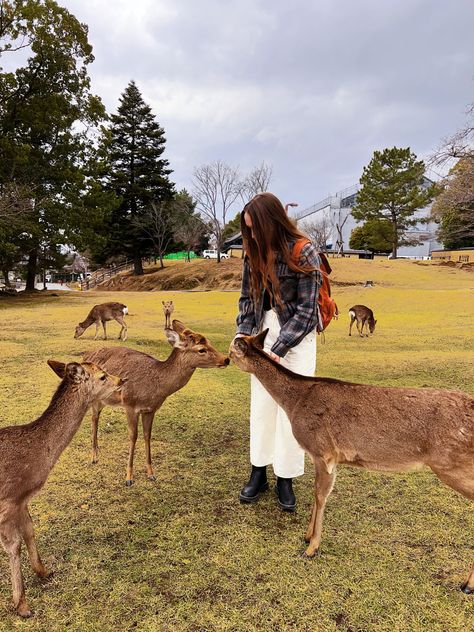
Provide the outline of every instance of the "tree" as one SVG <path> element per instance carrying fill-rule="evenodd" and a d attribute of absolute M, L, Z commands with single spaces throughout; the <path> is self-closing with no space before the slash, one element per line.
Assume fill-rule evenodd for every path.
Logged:
<path fill-rule="evenodd" d="M 237 233 L 241 231 L 241 212 L 239 211 L 234 218 L 227 223 L 224 228 L 223 233 L 223 239 L 224 241 Z"/>
<path fill-rule="evenodd" d="M 251 172 L 245 177 L 242 183 L 241 194 L 244 204 L 251 200 L 256 195 L 259 193 L 268 191 L 272 175 L 273 170 L 271 165 L 269 165 L 263 161 L 261 164 L 253 168 Z"/>
<path fill-rule="evenodd" d="M 83 167 L 91 141 L 90 132 L 106 114 L 99 98 L 91 94 L 87 67 L 93 60 L 92 49 L 87 39 L 87 27 L 53 0 L 1 0 L 0 51 L 12 53 L 22 47 L 29 53 L 25 63 L 13 72 L 4 72 L 0 68 L 0 197 L 4 204 L 13 190 L 21 191 L 21 198 L 29 213 L 23 224 L 24 239 L 22 245 L 28 260 L 26 289 L 33 290 L 40 251 L 48 239 L 53 244 L 70 242 L 79 236 L 84 225 L 91 225 L 103 211 L 102 203 L 88 207 L 89 215 L 84 215 L 83 196 L 91 186 Z"/>
<path fill-rule="evenodd" d="M 392 249 L 393 239 L 393 230 L 392 223 L 386 219 L 370 219 L 361 226 L 354 228 L 351 233 L 349 244 L 350 248 L 369 250 L 375 252 L 385 252 L 389 253 Z"/>
<path fill-rule="evenodd" d="M 224 239 L 224 229 L 228 212 L 241 195 L 243 184 L 238 170 L 221 161 L 200 166 L 194 170 L 193 179 L 193 196 L 196 201 L 196 207 L 206 223 L 210 234 L 214 236 L 218 253 L 218 260 L 220 264 L 220 254 Z"/>
<path fill-rule="evenodd" d="M 424 176 L 425 168 L 423 161 L 417 161 L 415 156 L 409 148 L 394 148 L 381 151 L 375 151 L 372 159 L 368 166 L 364 167 L 363 174 L 360 179 L 361 187 L 357 195 L 356 204 L 351 211 L 354 219 L 366 221 L 372 219 L 387 220 L 391 222 L 392 228 L 392 256 L 396 259 L 398 247 L 403 242 L 403 234 L 412 226 L 416 225 L 420 220 L 414 217 L 416 211 L 423 208 L 429 204 L 434 194 L 434 187 L 424 185 L 425 180 Z"/>
<path fill-rule="evenodd" d="M 160 267 L 164 268 L 163 257 L 173 236 L 172 230 L 173 226 L 172 217 L 172 207 L 173 201 L 167 200 L 158 202 L 151 201 L 149 208 L 139 215 L 135 216 L 132 221 L 132 228 L 137 230 L 138 233 L 148 238 L 153 247 L 153 254 L 158 256 L 160 263 Z"/>
<path fill-rule="evenodd" d="M 184 189 L 176 195 L 176 201 L 178 204 L 177 211 L 174 217 L 174 236 L 175 240 L 182 243 L 186 249 L 187 255 L 187 260 L 190 261 L 190 252 L 198 247 L 202 242 L 207 232 L 207 228 L 199 215 L 195 213 L 195 203 L 193 199 L 185 189 Z"/>
<path fill-rule="evenodd" d="M 430 161 L 437 166 L 451 166 L 447 175 L 439 184 L 439 193 L 432 207 L 432 216 L 440 225 L 438 233 L 440 239 L 446 248 L 453 248 L 468 247 L 474 245 L 474 103 L 469 107 L 467 121 L 464 127 L 451 137 L 445 140 Z"/>
<path fill-rule="evenodd" d="M 110 166 L 109 187 L 122 199 L 119 207 L 113 212 L 111 220 L 107 228 L 108 237 L 107 244 L 103 251 L 106 256 L 122 254 L 134 259 L 134 274 L 138 275 L 143 274 L 142 257 L 149 253 L 154 246 L 149 233 L 145 229 L 147 215 L 150 219 L 150 212 L 157 220 L 157 213 L 161 215 L 163 220 L 168 208 L 165 203 L 170 201 L 174 194 L 174 185 L 168 177 L 173 172 L 168 168 L 169 163 L 163 156 L 166 141 L 163 128 L 156 121 L 151 109 L 144 101 L 136 84 L 131 80 L 120 99 L 120 103 L 117 114 L 111 116 L 109 135 L 105 140 L 109 156 Z M 140 217 L 145 217 L 145 221 L 140 221 Z"/>
<path fill-rule="evenodd" d="M 332 227 L 328 218 L 324 216 L 319 219 L 307 220 L 301 224 L 302 231 L 306 233 L 318 250 L 325 252 L 327 249 L 327 243 L 331 236 L 332 232 Z"/>

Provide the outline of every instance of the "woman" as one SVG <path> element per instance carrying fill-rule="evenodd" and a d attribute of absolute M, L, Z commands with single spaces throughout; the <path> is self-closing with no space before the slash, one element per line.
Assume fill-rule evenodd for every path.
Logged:
<path fill-rule="evenodd" d="M 304 234 L 295 227 L 278 198 L 270 193 L 262 193 L 255 196 L 244 208 L 241 215 L 241 227 L 245 252 L 242 286 L 237 323 L 237 335 L 253 335 L 264 329 L 269 328 L 265 341 L 265 350 L 274 359 L 294 372 L 304 375 L 314 375 L 316 362 L 316 326 L 318 322 L 317 298 L 321 281 L 319 257 L 315 248 Z M 272 464 L 277 480 L 276 490 L 280 507 L 287 511 L 295 511 L 296 501 L 292 487 L 292 479 L 304 473 L 304 452 L 293 436 L 289 418 L 252 374 L 251 381 L 250 441 L 250 457 L 252 468 L 250 479 L 240 493 L 240 502 L 257 502 L 260 492 L 268 490 L 266 466 Z M 293 251 L 301 253 L 294 257 Z"/>

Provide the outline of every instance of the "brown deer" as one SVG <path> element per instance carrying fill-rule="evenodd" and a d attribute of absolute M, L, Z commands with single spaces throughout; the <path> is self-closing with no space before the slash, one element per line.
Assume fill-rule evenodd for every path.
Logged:
<path fill-rule="evenodd" d="M 428 466 L 444 483 L 474 501 L 474 398 L 461 392 L 434 389 L 385 387 L 351 383 L 328 378 L 304 377 L 293 373 L 273 360 L 262 350 L 265 331 L 257 336 L 236 338 L 231 345 L 230 356 L 240 369 L 254 374 L 289 417 L 295 438 L 312 459 L 315 470 L 315 500 L 305 540 L 310 543 L 305 554 L 310 557 L 315 555 L 320 545 L 324 508 L 334 483 L 337 464 L 343 464 L 381 471 L 398 471 Z M 474 593 L 474 565 L 468 579 L 461 589 L 467 594 Z"/>
<path fill-rule="evenodd" d="M 78 429 L 89 406 L 95 401 L 119 392 L 123 382 L 120 378 L 110 375 L 92 363 L 70 363 L 66 365 L 50 359 L 47 363 L 62 379 L 47 409 L 39 418 L 29 424 L 0 428 L 0 540 L 10 560 L 13 603 L 18 615 L 29 618 L 32 614 L 26 602 L 20 559 L 21 542 L 25 542 L 33 570 L 41 579 L 50 576 L 37 551 L 32 520 L 28 510 L 28 503 L 43 487 L 52 468 Z"/>
<path fill-rule="evenodd" d="M 92 308 L 85 320 L 76 326 L 74 338 L 76 339 L 80 337 L 88 327 L 95 323 L 96 328 L 94 340 L 97 340 L 100 323 L 102 324 L 104 335 L 104 340 L 107 340 L 106 327 L 106 322 L 115 320 L 121 325 L 121 329 L 118 338 L 124 341 L 127 339 L 127 332 L 128 328 L 123 317 L 129 312 L 127 306 L 118 302 L 109 302 L 96 305 Z"/>
<path fill-rule="evenodd" d="M 349 313 L 351 319 L 349 329 L 349 336 L 351 336 L 351 331 L 354 321 L 356 321 L 356 325 L 360 336 L 364 337 L 363 331 L 365 325 L 366 331 L 366 335 L 367 337 L 374 332 L 376 323 L 373 312 L 371 309 L 363 305 L 356 305 L 350 308 Z"/>
<path fill-rule="evenodd" d="M 165 329 L 171 328 L 171 315 L 174 311 L 174 307 L 173 302 L 172 300 L 168 301 L 162 301 L 163 309 L 163 311 L 165 315 Z"/>
<path fill-rule="evenodd" d="M 127 416 L 129 439 L 129 454 L 126 478 L 126 486 L 133 485 L 133 460 L 138 431 L 138 422 L 141 414 L 145 445 L 147 477 L 151 480 L 155 480 L 151 456 L 151 432 L 155 414 L 168 396 L 184 387 L 192 376 L 196 368 L 225 368 L 229 363 L 229 358 L 213 348 L 204 336 L 189 329 L 178 320 L 173 320 L 172 329 L 165 330 L 168 341 L 173 348 L 169 357 L 163 362 L 149 355 L 127 348 L 104 348 L 86 353 L 83 359 L 96 363 L 104 369 L 127 379 L 126 383 L 120 394 L 112 394 L 93 404 L 92 411 L 92 463 L 98 462 L 98 444 L 97 437 L 99 418 L 102 408 L 107 405 L 124 407 Z"/>

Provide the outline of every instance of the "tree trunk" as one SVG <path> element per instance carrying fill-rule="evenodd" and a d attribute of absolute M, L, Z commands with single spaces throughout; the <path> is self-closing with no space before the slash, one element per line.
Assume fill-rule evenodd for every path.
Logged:
<path fill-rule="evenodd" d="M 134 275 L 142 275 L 144 274 L 141 257 L 134 257 Z"/>
<path fill-rule="evenodd" d="M 159 257 L 160 261 L 160 269 L 163 269 L 164 268 L 163 255 L 160 251 Z"/>
<path fill-rule="evenodd" d="M 398 243 L 398 236 L 397 223 L 396 219 L 392 219 L 393 230 L 392 251 L 392 259 L 396 259 L 397 257 Z"/>
<path fill-rule="evenodd" d="M 11 287 L 11 284 L 9 278 L 9 270 L 8 270 L 4 268 L 3 270 L 4 282 L 6 287 Z"/>
<path fill-rule="evenodd" d="M 30 251 L 28 258 L 27 267 L 27 271 L 26 284 L 25 291 L 29 292 L 34 291 L 35 287 L 35 280 L 37 268 L 37 260 L 38 252 L 36 248 L 35 248 Z"/>

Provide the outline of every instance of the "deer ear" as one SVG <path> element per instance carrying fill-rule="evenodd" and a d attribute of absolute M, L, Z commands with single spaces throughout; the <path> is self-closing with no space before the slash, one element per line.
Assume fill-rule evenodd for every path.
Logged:
<path fill-rule="evenodd" d="M 82 365 L 76 362 L 71 362 L 66 365 L 65 372 L 66 376 L 74 383 L 80 383 L 86 381 L 89 377 L 89 375 Z"/>
<path fill-rule="evenodd" d="M 172 322 L 172 327 L 175 332 L 182 333 L 186 328 L 186 327 L 181 321 L 174 319 Z"/>
<path fill-rule="evenodd" d="M 162 305 L 165 305 L 165 303 L 162 299 Z"/>
<path fill-rule="evenodd" d="M 64 363 L 50 359 L 46 362 L 54 372 L 62 379 L 65 375 L 65 370 L 66 366 L 65 363 Z"/>
<path fill-rule="evenodd" d="M 175 331 L 172 329 L 165 329 L 165 334 L 169 343 L 172 347 L 180 349 L 184 349 L 185 347 L 182 340 L 181 339 L 179 333 Z"/>
<path fill-rule="evenodd" d="M 258 347 L 258 348 L 263 349 L 265 339 L 269 330 L 268 327 L 252 339 L 254 344 Z"/>
<path fill-rule="evenodd" d="M 232 346 L 236 356 L 239 357 L 243 357 L 247 354 L 248 350 L 248 344 L 246 340 L 240 337 L 234 340 Z"/>

